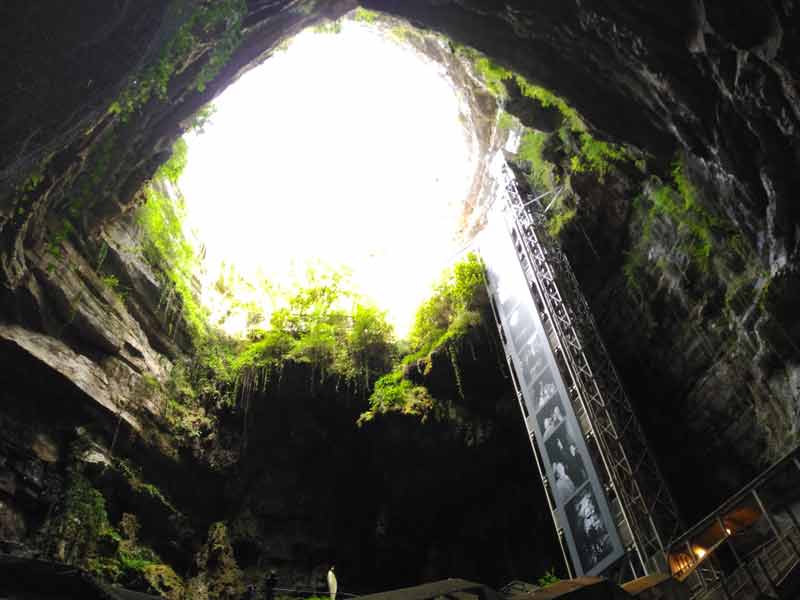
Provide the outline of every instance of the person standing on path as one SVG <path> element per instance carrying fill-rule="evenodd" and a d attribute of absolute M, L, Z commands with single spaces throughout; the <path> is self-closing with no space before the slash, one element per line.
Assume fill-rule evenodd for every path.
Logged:
<path fill-rule="evenodd" d="M 334 566 L 331 566 L 329 570 L 327 575 L 327 579 L 330 595 L 330 600 L 335 600 L 336 595 L 337 591 L 338 585 L 336 577 L 334 573 Z"/>

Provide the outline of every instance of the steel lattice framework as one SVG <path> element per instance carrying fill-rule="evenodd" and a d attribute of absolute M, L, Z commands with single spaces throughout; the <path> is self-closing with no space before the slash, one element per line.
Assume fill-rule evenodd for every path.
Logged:
<path fill-rule="evenodd" d="M 539 295 L 542 317 L 551 323 L 556 335 L 550 339 L 559 364 L 566 373 L 570 395 L 575 397 L 581 410 L 588 416 L 588 424 L 581 418 L 587 437 L 594 437 L 610 483 L 609 498 L 617 497 L 623 523 L 629 528 L 634 552 L 645 574 L 665 570 L 665 550 L 670 541 L 682 531 L 683 526 L 675 504 L 599 333 L 596 323 L 566 256 L 558 243 L 547 231 L 544 200 L 530 196 L 523 200 L 514 175 L 504 163 L 501 184 L 505 186 L 506 206 L 518 255 L 531 289 Z"/>

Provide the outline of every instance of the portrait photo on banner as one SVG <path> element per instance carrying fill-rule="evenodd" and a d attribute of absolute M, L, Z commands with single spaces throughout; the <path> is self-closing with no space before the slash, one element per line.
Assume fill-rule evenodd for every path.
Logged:
<path fill-rule="evenodd" d="M 569 421 L 559 426 L 547 440 L 545 444 L 548 465 L 552 471 L 557 502 L 563 504 L 588 480 L 588 474 L 584 458 L 579 450 L 575 438 L 570 431 Z"/>
<path fill-rule="evenodd" d="M 508 321 L 508 326 L 509 332 L 514 349 L 519 353 L 527 346 L 537 331 L 537 324 L 533 312 L 533 299 L 529 297 L 522 301 L 510 315 Z"/>
<path fill-rule="evenodd" d="M 536 413 L 536 418 L 541 434 L 545 440 L 565 421 L 566 417 L 565 407 L 550 369 L 546 368 L 532 386 L 531 397 Z"/>
<path fill-rule="evenodd" d="M 590 571 L 613 552 L 613 542 L 607 526 L 603 521 L 596 499 L 590 485 L 586 484 L 565 507 L 565 511 L 584 573 Z"/>
<path fill-rule="evenodd" d="M 542 344 L 544 337 L 540 329 L 536 329 L 525 345 L 516 351 L 516 356 L 515 365 L 521 378 L 521 385 L 525 388 L 529 388 L 541 373 L 546 364 L 546 351 Z"/>

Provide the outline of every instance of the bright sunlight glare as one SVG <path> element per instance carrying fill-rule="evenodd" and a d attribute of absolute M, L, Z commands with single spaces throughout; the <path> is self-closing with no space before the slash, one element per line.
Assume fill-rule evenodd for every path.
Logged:
<path fill-rule="evenodd" d="M 188 135 L 188 164 L 179 184 L 186 198 L 188 225 L 206 248 L 204 290 L 219 277 L 223 262 L 247 280 L 265 278 L 279 286 L 314 260 L 351 270 L 354 287 L 387 313 L 400 338 L 408 333 L 416 308 L 428 296 L 442 269 L 452 263 L 458 248 L 456 233 L 462 208 L 475 168 L 457 94 L 440 66 L 365 24 L 345 20 L 340 34 L 305 32 L 295 38 L 287 50 L 278 53 L 234 83 L 214 102 L 218 110 L 202 135 Z M 244 323 L 225 323 L 226 329 L 244 328 Z"/>

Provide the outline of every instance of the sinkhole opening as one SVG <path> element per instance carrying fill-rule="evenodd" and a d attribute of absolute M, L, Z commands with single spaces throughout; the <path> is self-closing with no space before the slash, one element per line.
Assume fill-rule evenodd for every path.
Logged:
<path fill-rule="evenodd" d="M 299 34 L 262 64 L 248 72 L 226 90 L 195 121 L 195 127 L 185 137 L 185 166 L 177 182 L 185 205 L 185 230 L 203 257 L 198 274 L 202 300 L 211 324 L 237 336 L 255 327 L 265 328 L 289 291 L 314 279 L 329 283 L 331 275 L 342 276 L 361 301 L 384 310 L 399 339 L 407 337 L 416 312 L 443 271 L 463 254 L 467 243 L 465 206 L 475 182 L 480 146 L 469 115 L 470 105 L 445 66 L 408 41 L 403 28 L 357 14 Z"/>

